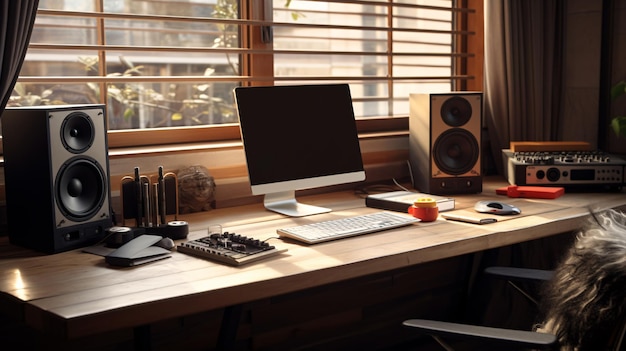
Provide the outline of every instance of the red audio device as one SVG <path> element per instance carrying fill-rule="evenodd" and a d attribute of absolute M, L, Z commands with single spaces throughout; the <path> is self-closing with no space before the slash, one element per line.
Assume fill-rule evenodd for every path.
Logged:
<path fill-rule="evenodd" d="M 511 185 L 509 186 L 496 189 L 496 193 L 500 195 L 506 195 L 512 198 L 531 198 L 550 199 L 554 199 L 559 197 L 564 194 L 564 187 L 554 187 L 532 186 L 523 186 Z"/>

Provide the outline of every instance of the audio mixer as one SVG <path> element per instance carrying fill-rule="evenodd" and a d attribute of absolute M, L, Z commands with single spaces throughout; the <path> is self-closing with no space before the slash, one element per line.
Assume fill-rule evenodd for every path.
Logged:
<path fill-rule="evenodd" d="M 234 233 L 225 232 L 223 233 L 215 233 L 193 240 L 182 243 L 177 246 L 177 251 L 207 259 L 213 260 L 235 266 L 239 266 L 248 263 L 256 261 L 285 252 L 288 249 L 280 249 L 268 244 L 267 242 Z"/>
<path fill-rule="evenodd" d="M 626 161 L 618 156 L 599 151 L 552 151 L 548 152 L 530 151 L 513 151 L 506 148 L 503 152 L 503 159 L 505 167 L 505 174 L 510 184 L 521 185 L 548 186 L 561 186 L 572 189 L 615 190 L 621 189 L 625 182 L 624 175 Z"/>

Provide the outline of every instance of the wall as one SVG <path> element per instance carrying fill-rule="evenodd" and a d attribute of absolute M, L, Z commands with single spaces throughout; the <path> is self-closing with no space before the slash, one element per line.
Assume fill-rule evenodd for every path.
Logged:
<path fill-rule="evenodd" d="M 564 73 L 564 80 L 563 117 L 568 127 L 563 130 L 562 140 L 581 140 L 588 141 L 602 149 L 602 145 L 598 144 L 598 132 L 603 133 L 607 143 L 604 151 L 622 155 L 626 154 L 626 137 L 617 137 L 607 125 L 598 125 L 597 118 L 601 101 L 600 90 L 602 1 L 570 0 L 565 2 L 567 10 L 566 17 L 566 28 L 563 63 Z M 626 79 L 626 44 L 626 9 L 626 0 L 614 0 L 614 15 L 612 47 L 611 85 Z M 615 115 L 626 115 L 626 98 L 622 97 L 619 101 L 611 104 L 607 121 Z"/>
<path fill-rule="evenodd" d="M 563 118 L 566 125 L 562 130 L 562 140 L 585 141 L 597 145 L 598 140 L 597 136 L 598 130 L 597 122 L 599 94 L 600 60 L 601 17 L 602 1 L 570 0 L 565 2 L 566 8 L 563 65 L 563 97 L 562 104 Z"/>
<path fill-rule="evenodd" d="M 223 145 L 216 149 L 179 150 L 167 153 L 153 152 L 145 154 L 128 154 L 123 156 L 117 155 L 113 152 L 110 161 L 111 185 L 114 210 L 120 214 L 119 199 L 119 190 L 121 178 L 126 175 L 132 175 L 134 167 L 138 167 L 148 174 L 156 174 L 158 168 L 161 164 L 166 171 L 176 172 L 180 169 L 194 165 L 206 166 L 215 178 L 216 186 L 216 207 L 226 207 L 262 201 L 262 196 L 252 196 L 247 175 L 244 151 L 238 141 L 229 146 Z M 406 164 L 408 157 L 408 135 L 401 135 L 392 136 L 366 137 L 361 140 L 361 148 L 366 175 L 366 181 L 362 184 L 347 184 L 342 188 L 353 189 L 360 185 L 382 182 L 388 182 L 391 178 L 399 179 L 408 176 L 408 168 Z M 313 189 L 313 191 L 326 191 L 330 189 Z"/>

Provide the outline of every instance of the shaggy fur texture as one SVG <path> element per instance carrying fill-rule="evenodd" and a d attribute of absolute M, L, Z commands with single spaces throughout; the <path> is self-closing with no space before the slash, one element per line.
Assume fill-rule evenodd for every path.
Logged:
<path fill-rule="evenodd" d="M 557 269 L 555 277 L 548 287 L 542 300 L 546 323 L 539 329 L 557 335 L 563 350 L 603 350 L 608 340 L 615 339 L 616 329 L 624 325 L 626 308 L 626 214 L 613 210 L 594 214 L 595 221 L 578 234 L 576 242 Z"/>

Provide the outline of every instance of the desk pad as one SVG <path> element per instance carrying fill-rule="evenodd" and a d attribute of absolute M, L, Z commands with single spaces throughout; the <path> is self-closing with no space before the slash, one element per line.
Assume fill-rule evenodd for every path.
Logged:
<path fill-rule="evenodd" d="M 562 206 L 541 202 L 536 202 L 532 200 L 518 198 L 516 199 L 507 199 L 506 203 L 518 207 L 521 211 L 521 213 L 517 215 L 497 215 L 486 213 L 480 213 L 471 208 L 450 211 L 440 214 L 443 218 L 478 224 L 485 224 L 520 218 L 527 216 L 560 210 L 565 208 Z"/>

